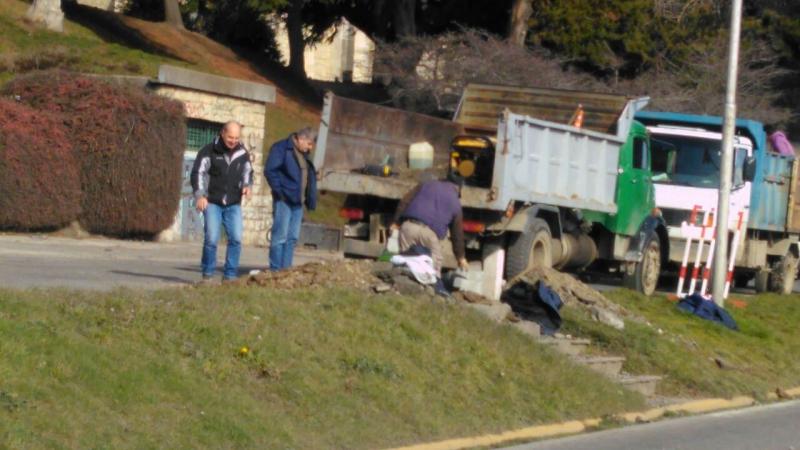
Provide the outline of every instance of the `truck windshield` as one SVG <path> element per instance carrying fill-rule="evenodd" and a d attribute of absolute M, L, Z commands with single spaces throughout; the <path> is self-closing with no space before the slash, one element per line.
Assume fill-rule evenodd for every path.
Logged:
<path fill-rule="evenodd" d="M 719 187 L 721 140 L 686 136 L 659 135 L 653 139 L 658 141 L 653 146 L 654 172 L 662 172 L 654 178 L 654 182 L 682 185 L 696 187 Z M 736 148 L 734 158 L 733 185 L 737 186 L 743 183 L 742 169 L 746 156 L 746 148 Z M 674 151 L 674 156 L 670 158 L 666 157 L 668 151 Z M 664 164 L 654 164 L 659 160 Z M 667 167 L 670 163 L 673 167 Z"/>

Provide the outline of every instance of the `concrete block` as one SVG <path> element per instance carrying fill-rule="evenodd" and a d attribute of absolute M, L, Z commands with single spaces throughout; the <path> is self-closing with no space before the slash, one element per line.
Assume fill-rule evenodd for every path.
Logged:
<path fill-rule="evenodd" d="M 513 323 L 513 327 L 517 329 L 524 334 L 538 338 L 541 334 L 540 326 L 536 323 L 531 321 L 525 320 L 521 320 L 521 321 Z"/>
<path fill-rule="evenodd" d="M 512 311 L 510 306 L 507 304 L 498 302 L 490 305 L 467 303 L 467 305 L 488 317 L 491 320 L 498 323 L 503 323 Z"/>
<path fill-rule="evenodd" d="M 159 68 L 158 81 L 163 84 L 177 86 L 209 92 L 265 103 L 274 103 L 276 98 L 276 91 L 274 87 L 269 85 L 215 75 L 169 65 L 161 65 Z"/>

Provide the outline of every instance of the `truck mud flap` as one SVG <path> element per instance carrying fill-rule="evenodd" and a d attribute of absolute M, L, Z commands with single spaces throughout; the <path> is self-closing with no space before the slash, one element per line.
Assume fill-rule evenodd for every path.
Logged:
<path fill-rule="evenodd" d="M 334 252 L 338 252 L 342 251 L 343 238 L 341 229 L 337 227 L 333 227 L 325 225 L 313 223 L 302 223 L 300 235 L 297 246 L 301 248 L 313 250 L 320 250 Z"/>

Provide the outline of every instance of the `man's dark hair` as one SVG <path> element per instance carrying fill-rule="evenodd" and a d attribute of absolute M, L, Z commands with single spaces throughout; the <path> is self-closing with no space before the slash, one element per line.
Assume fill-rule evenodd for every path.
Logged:
<path fill-rule="evenodd" d="M 464 183 L 464 177 L 453 171 L 449 171 L 446 180 L 456 185 L 459 189 L 463 187 Z"/>
<path fill-rule="evenodd" d="M 767 135 L 771 135 L 776 129 L 775 125 L 771 124 L 766 124 L 768 125 L 764 125 L 764 130 Z"/>

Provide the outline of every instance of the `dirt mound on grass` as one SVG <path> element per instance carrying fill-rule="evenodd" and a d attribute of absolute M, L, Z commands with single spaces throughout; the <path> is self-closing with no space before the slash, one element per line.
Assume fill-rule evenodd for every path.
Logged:
<path fill-rule="evenodd" d="M 595 320 L 618 329 L 624 329 L 624 322 L 621 317 L 627 313 L 620 306 L 609 300 L 599 292 L 570 275 L 551 268 L 537 267 L 526 271 L 509 281 L 503 295 L 503 299 L 518 311 L 525 311 L 530 309 L 533 297 L 537 296 L 538 283 L 543 283 L 557 294 L 565 305 L 579 306 L 589 310 Z"/>
<path fill-rule="evenodd" d="M 382 281 L 373 275 L 373 268 L 374 262 L 366 260 L 345 260 L 343 261 L 334 261 L 312 262 L 283 271 L 277 272 L 261 272 L 244 279 L 246 284 L 285 290 L 313 287 L 343 287 L 354 288 L 364 291 L 368 291 Z"/>

